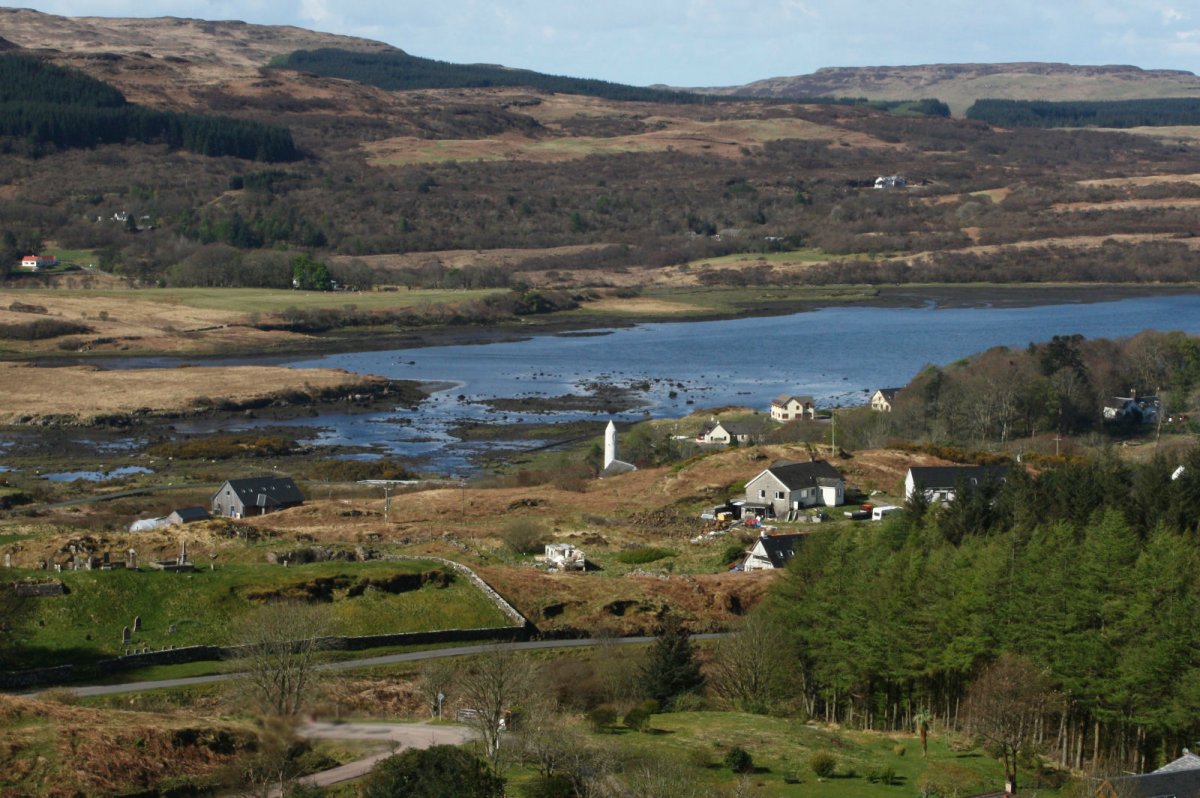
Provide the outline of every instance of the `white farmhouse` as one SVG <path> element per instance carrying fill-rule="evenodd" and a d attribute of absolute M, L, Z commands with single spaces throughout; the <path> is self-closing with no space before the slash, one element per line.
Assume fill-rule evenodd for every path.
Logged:
<path fill-rule="evenodd" d="M 804 536 L 799 534 L 779 535 L 769 536 L 764 534 L 757 539 L 754 545 L 748 552 L 742 566 L 742 571 L 768 570 L 784 568 L 794 555 L 800 543 Z"/>
<path fill-rule="evenodd" d="M 804 395 L 782 395 L 773 399 L 770 410 L 771 418 L 777 421 L 786 421 L 804 418 L 815 419 L 815 404 L 812 396 Z"/>
<path fill-rule="evenodd" d="M 905 480 L 905 496 L 909 501 L 917 494 L 918 490 L 923 491 L 926 501 L 937 502 L 946 502 L 954 500 L 960 487 L 968 490 L 982 483 L 994 481 L 1003 482 L 1007 475 L 1008 465 L 969 465 L 958 466 L 910 467 Z"/>

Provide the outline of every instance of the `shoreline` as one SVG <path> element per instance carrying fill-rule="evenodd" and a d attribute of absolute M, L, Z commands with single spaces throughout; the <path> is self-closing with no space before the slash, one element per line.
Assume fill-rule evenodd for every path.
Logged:
<path fill-rule="evenodd" d="M 363 333 L 319 335 L 265 352 L 235 346 L 219 352 L 168 354 L 157 352 L 93 355 L 39 353 L 26 356 L 0 356 L 0 362 L 27 362 L 44 366 L 91 365 L 106 369 L 134 369 L 183 363 L 234 365 L 273 365 L 356 351 L 377 351 L 514 342 L 542 335 L 602 335 L 605 328 L 625 328 L 640 324 L 721 321 L 757 316 L 783 316 L 837 307 L 914 308 L 929 306 L 939 309 L 1032 307 L 1059 304 L 1092 304 L 1148 297 L 1200 294 L 1200 284 L 956 284 L 897 284 L 863 287 L 864 294 L 851 297 L 796 297 L 731 303 L 728 310 L 708 310 L 698 305 L 692 313 L 586 313 L 561 313 L 538 317 L 528 317 L 491 326 L 446 326 L 409 329 L 380 334 L 378 330 Z"/>

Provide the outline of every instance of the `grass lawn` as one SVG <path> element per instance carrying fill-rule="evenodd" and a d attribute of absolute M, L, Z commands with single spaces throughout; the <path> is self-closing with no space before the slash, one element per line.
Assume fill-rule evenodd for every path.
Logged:
<path fill-rule="evenodd" d="M 85 267 L 89 265 L 93 265 L 97 262 L 97 258 L 93 249 L 71 249 L 51 247 L 44 250 L 44 254 L 51 255 L 57 258 L 63 264 Z"/>
<path fill-rule="evenodd" d="M 269 595 L 299 595 L 319 580 L 345 577 L 349 584 L 332 590 L 325 606 L 332 634 L 351 636 L 455 628 L 471 628 L 506 625 L 508 620 L 468 581 L 458 577 L 445 589 L 431 585 L 396 594 L 373 588 L 356 597 L 347 596 L 347 587 L 365 577 L 380 580 L 397 575 L 444 569 L 432 561 L 354 563 L 334 562 L 285 567 L 262 564 L 223 564 L 214 571 L 199 570 L 192 574 L 139 570 L 65 572 L 60 575 L 68 591 L 66 596 L 36 599 L 33 616 L 25 623 L 24 647 L 29 668 L 69 661 L 78 663 L 122 653 L 121 632 L 140 615 L 143 629 L 133 635 L 133 646 L 150 648 L 229 643 L 238 619 L 251 611 Z"/>

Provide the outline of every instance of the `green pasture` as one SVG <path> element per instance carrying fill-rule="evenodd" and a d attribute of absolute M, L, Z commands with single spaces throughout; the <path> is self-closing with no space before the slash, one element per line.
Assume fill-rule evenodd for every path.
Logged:
<path fill-rule="evenodd" d="M 140 616 L 143 628 L 132 637 L 132 648 L 231 643 L 239 620 L 275 595 L 285 598 L 303 593 L 302 587 L 324 578 L 347 577 L 353 584 L 363 578 L 379 580 L 396 575 L 444 569 L 439 563 L 420 561 L 350 563 L 332 562 L 286 567 L 264 564 L 218 563 L 213 571 L 200 561 L 194 573 L 173 573 L 154 570 L 72 571 L 60 573 L 67 595 L 31 599 L 31 613 L 22 626 L 20 642 L 29 667 L 73 662 L 80 663 L 120 654 L 126 648 L 121 641 L 122 630 Z M 348 597 L 346 588 L 333 590 L 328 601 L 319 602 L 327 613 L 327 634 L 354 636 L 458 628 L 474 628 L 506 625 L 510 621 L 468 581 L 457 575 L 447 588 L 426 585 L 416 590 L 394 594 L 372 587 L 356 597 Z"/>

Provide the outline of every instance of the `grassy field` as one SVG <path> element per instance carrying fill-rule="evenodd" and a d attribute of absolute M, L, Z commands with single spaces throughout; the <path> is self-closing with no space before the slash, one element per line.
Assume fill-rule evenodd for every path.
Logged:
<path fill-rule="evenodd" d="M 245 288 L 192 288 L 156 289 L 57 291 L 45 293 L 59 297 L 81 296 L 96 299 L 111 299 L 126 302 L 148 302 L 238 313 L 274 312 L 293 307 L 301 309 L 318 308 L 342 309 L 351 304 L 362 310 L 380 309 L 397 309 L 478 299 L 501 292 L 493 289 L 461 290 L 420 289 L 388 292 L 332 292 Z M 34 301 L 38 291 L 22 291 L 22 301 Z M 114 312 L 120 312 L 121 305 L 116 305 Z"/>
<path fill-rule="evenodd" d="M 736 745 L 751 753 L 756 770 L 748 776 L 756 796 L 832 798 L 862 798 L 921 794 L 921 784 L 931 780 L 951 788 L 938 794 L 968 795 L 1003 787 L 1003 772 L 999 762 L 976 750 L 960 751 L 950 746 L 944 737 L 930 737 L 928 756 L 923 758 L 919 741 L 911 736 L 832 730 L 790 719 L 728 712 L 680 712 L 653 716 L 648 734 L 621 729 L 593 736 L 593 742 L 611 744 L 630 756 L 652 754 L 683 767 L 687 773 L 714 790 L 734 785 L 740 777 L 721 764 L 727 752 Z M 818 778 L 808 764 L 809 756 L 818 751 L 830 752 L 838 762 L 834 776 Z M 1025 796 L 1058 796 L 1058 790 L 1028 788 L 1032 782 L 1026 777 Z M 888 770 L 895 775 L 892 785 L 869 778 Z M 514 782 L 527 780 L 528 774 L 515 774 Z"/>
<path fill-rule="evenodd" d="M 23 626 L 28 653 L 27 662 L 30 667 L 69 661 L 79 662 L 122 653 L 121 630 L 140 616 L 143 630 L 132 636 L 135 648 L 230 643 L 237 620 L 262 603 L 264 595 L 297 596 L 318 580 L 345 577 L 351 585 L 363 578 L 384 579 L 399 574 L 415 574 L 443 568 L 438 564 L 424 561 L 351 563 L 335 562 L 293 566 L 227 564 L 189 574 L 150 571 L 73 571 L 60 574 L 68 595 L 35 600 L 33 615 Z M 324 605 L 331 633 L 351 636 L 455 628 L 473 628 L 507 624 L 507 619 L 467 581 L 457 577 L 448 588 L 429 585 L 396 595 L 372 588 L 357 597 L 347 597 L 345 588 L 333 590 Z"/>

